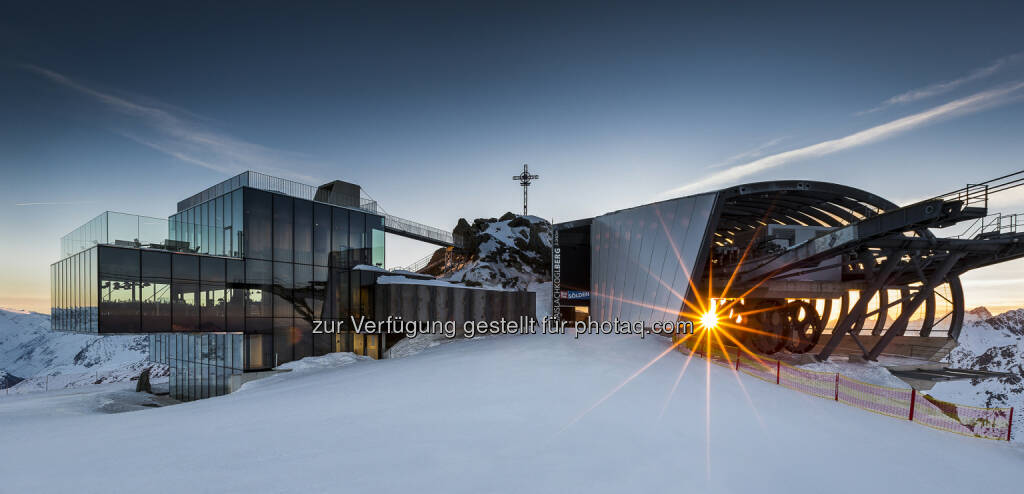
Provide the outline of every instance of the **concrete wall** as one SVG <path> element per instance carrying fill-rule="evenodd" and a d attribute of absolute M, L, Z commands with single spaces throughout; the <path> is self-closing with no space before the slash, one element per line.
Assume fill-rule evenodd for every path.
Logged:
<path fill-rule="evenodd" d="M 532 292 L 527 292 L 468 288 L 457 285 L 445 286 L 437 285 L 387 283 L 375 285 L 375 317 L 382 322 L 389 316 L 400 317 L 405 321 L 431 322 L 436 321 L 453 321 L 461 335 L 463 326 L 467 322 L 507 320 L 518 320 L 522 317 L 534 318 L 536 313 L 536 295 Z"/>

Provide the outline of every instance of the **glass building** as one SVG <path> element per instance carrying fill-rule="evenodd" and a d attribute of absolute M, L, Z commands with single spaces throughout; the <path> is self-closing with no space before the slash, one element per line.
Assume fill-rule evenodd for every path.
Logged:
<path fill-rule="evenodd" d="M 177 212 L 164 220 L 107 211 L 61 239 L 61 260 L 51 265 L 52 326 L 53 330 L 109 334 L 149 333 L 153 361 L 171 365 L 171 396 L 186 400 L 225 394 L 231 374 L 269 369 L 294 359 L 340 351 L 355 351 L 378 359 L 393 342 L 381 341 L 382 336 L 356 333 L 313 334 L 313 321 L 348 320 L 350 316 L 374 318 L 374 284 L 384 265 L 385 216 L 377 212 L 376 203 L 359 198 L 359 186 L 338 181 L 318 188 L 247 171 L 179 203 Z"/>

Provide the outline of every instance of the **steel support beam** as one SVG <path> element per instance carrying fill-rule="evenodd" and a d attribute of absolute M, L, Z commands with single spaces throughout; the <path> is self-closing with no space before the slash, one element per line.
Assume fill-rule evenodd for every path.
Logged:
<path fill-rule="evenodd" d="M 875 292 L 885 287 L 886 283 L 896 270 L 903 255 L 903 251 L 892 251 L 887 254 L 887 258 L 882 264 L 878 272 L 873 274 L 869 287 L 860 293 L 858 300 L 850 311 L 836 325 L 829 341 L 818 354 L 817 358 L 822 361 L 827 360 L 846 334 L 850 331 L 858 320 L 865 312 L 870 300 Z M 855 340 L 859 346 L 859 341 Z"/>
<path fill-rule="evenodd" d="M 928 280 L 922 280 L 924 283 L 918 292 L 902 312 L 872 349 L 865 357 L 869 360 L 876 360 L 887 345 L 897 336 L 904 332 L 911 316 L 923 302 L 932 298 L 934 288 L 942 283 L 960 258 L 964 256 L 964 253 L 950 253 L 942 263 L 931 275 Z"/>

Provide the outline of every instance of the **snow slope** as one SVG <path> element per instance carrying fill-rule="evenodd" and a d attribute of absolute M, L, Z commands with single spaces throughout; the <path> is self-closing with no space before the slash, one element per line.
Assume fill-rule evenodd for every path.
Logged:
<path fill-rule="evenodd" d="M 122 414 L 76 414 L 35 421 L 24 412 L 26 397 L 0 397 L 2 490 L 13 492 L 466 492 L 756 492 L 763 493 L 966 492 L 992 493 L 1017 491 L 1024 451 L 1009 444 L 953 435 L 798 393 L 740 374 L 741 386 L 732 371 L 695 359 L 670 395 L 687 356 L 671 351 L 614 394 L 608 394 L 668 347 L 666 339 L 626 336 L 529 335 L 463 340 L 431 348 L 410 357 L 376 361 L 336 356 L 249 384 L 233 395 Z M 23 412 L 7 414 L 11 406 Z"/>
<path fill-rule="evenodd" d="M 9 380 L 15 383 L 12 392 L 40 389 L 52 385 L 61 387 L 68 385 L 73 387 L 98 382 L 115 382 L 129 379 L 138 375 L 141 369 L 152 364 L 146 361 L 148 354 L 148 336 L 115 335 L 107 336 L 51 331 L 50 326 L 50 315 L 9 309 L 0 309 L 0 376 L 9 375 L 18 379 Z M 154 374 L 159 376 L 167 374 L 162 365 Z"/>

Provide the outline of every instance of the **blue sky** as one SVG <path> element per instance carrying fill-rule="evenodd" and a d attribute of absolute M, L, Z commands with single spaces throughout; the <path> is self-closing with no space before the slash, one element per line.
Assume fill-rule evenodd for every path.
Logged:
<path fill-rule="evenodd" d="M 498 7 L 473 4 L 353 4 L 329 9 L 254 7 L 23 4 L 5 7 L 0 25 L 0 222 L 5 240 L 0 246 L 0 305 L 41 309 L 48 307 L 47 266 L 58 257 L 58 237 L 106 209 L 163 217 L 174 211 L 176 201 L 247 168 L 314 184 L 337 178 L 359 183 L 391 213 L 447 229 L 460 217 L 496 216 L 520 208 L 521 190 L 511 179 L 526 161 L 542 177 L 531 189 L 531 213 L 561 221 L 740 182 L 797 178 L 847 183 L 902 203 L 1024 168 L 1024 52 L 1023 7 L 1009 3 L 912 6 L 861 3 L 843 8 L 815 5 L 763 6 L 758 3 L 709 6 L 601 4 L 583 5 L 544 3 Z M 997 271 L 980 271 L 967 277 L 968 304 L 1024 305 L 1024 264 L 1014 263 Z M 389 248 L 389 264 L 405 264 L 425 254 L 430 247 L 396 240 Z M 1024 211 L 1024 200 L 1010 196 L 993 205 L 1006 212 Z"/>

